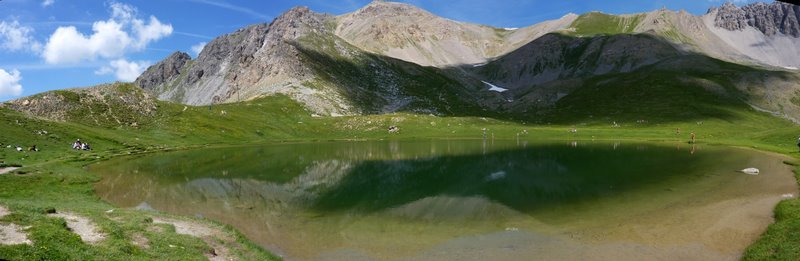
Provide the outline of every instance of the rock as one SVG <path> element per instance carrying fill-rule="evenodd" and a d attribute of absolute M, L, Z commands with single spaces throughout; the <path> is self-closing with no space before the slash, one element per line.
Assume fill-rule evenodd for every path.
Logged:
<path fill-rule="evenodd" d="M 747 168 L 740 171 L 742 172 L 749 175 L 758 175 L 760 172 L 760 170 L 756 168 Z"/>
<path fill-rule="evenodd" d="M 719 8 L 711 8 L 708 13 L 718 12 L 715 19 L 715 26 L 732 31 L 743 30 L 748 27 L 754 27 L 766 35 L 771 36 L 779 33 L 796 37 L 800 37 L 800 6 L 778 2 L 770 3 L 753 3 L 739 8 L 729 1 Z"/>

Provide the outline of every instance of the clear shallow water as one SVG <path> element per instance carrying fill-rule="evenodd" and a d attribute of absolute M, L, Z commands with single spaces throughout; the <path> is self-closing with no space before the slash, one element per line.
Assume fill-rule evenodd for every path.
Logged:
<path fill-rule="evenodd" d="M 423 259 L 434 260 L 623 259 L 681 258 L 686 259 L 734 259 L 771 223 L 772 209 L 784 193 L 797 193 L 790 169 L 782 164 L 782 158 L 750 150 L 718 147 L 694 147 L 684 144 L 588 143 L 540 144 L 519 144 L 515 142 L 449 141 L 422 141 L 418 142 L 374 142 L 297 144 L 184 151 L 118 159 L 91 166 L 90 170 L 105 177 L 95 188 L 100 196 L 118 206 L 150 208 L 175 214 L 204 217 L 232 225 L 266 248 L 291 260 L 350 260 Z M 761 175 L 751 176 L 737 171 L 749 167 L 761 168 Z"/>

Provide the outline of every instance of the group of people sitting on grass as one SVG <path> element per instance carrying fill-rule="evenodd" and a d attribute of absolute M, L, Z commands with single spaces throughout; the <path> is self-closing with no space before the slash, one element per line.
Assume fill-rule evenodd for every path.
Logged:
<path fill-rule="evenodd" d="M 75 150 L 91 150 L 91 148 L 88 143 L 84 142 L 80 142 L 82 141 L 79 139 L 77 139 L 76 142 L 73 143 L 72 148 Z"/>

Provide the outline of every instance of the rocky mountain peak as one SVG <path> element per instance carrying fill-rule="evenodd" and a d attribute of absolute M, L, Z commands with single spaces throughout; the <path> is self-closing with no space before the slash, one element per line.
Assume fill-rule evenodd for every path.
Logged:
<path fill-rule="evenodd" d="M 296 7 L 291 9 L 274 20 L 270 25 L 270 30 L 276 33 L 274 36 L 279 36 L 285 39 L 293 40 L 304 35 L 308 32 L 308 29 L 325 29 L 325 21 L 332 18 L 332 16 L 315 12 L 306 7 Z"/>
<path fill-rule="evenodd" d="M 790 36 L 800 38 L 800 6 L 778 2 L 768 3 L 753 3 L 742 7 L 738 7 L 728 1 L 719 8 L 713 8 L 709 9 L 709 14 L 715 15 L 714 25 L 718 27 L 733 31 L 743 30 L 749 27 L 753 27 L 768 36 L 771 36 L 779 33 Z"/>
<path fill-rule="evenodd" d="M 146 90 L 151 90 L 168 79 L 180 75 L 182 68 L 192 59 L 186 52 L 175 52 L 165 59 L 157 64 L 149 68 L 140 76 L 136 79 L 135 83 L 142 88 Z"/>
<path fill-rule="evenodd" d="M 394 17 L 403 16 L 407 17 L 420 16 L 432 16 L 434 15 L 415 6 L 403 3 L 394 2 L 379 0 L 377 0 L 372 2 L 368 5 L 354 12 L 353 15 L 357 17 L 369 17 L 373 18 L 378 17 Z"/>

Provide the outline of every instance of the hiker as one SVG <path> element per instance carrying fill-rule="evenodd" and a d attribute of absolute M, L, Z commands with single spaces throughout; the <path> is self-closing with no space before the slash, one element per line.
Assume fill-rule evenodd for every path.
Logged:
<path fill-rule="evenodd" d="M 82 143 L 81 146 L 81 148 L 79 149 L 87 151 L 91 150 L 91 148 L 88 143 Z"/>
<path fill-rule="evenodd" d="M 32 145 L 29 149 L 29 151 L 34 152 L 38 152 L 39 150 L 36 145 Z"/>
<path fill-rule="evenodd" d="M 80 140 L 81 139 L 78 139 L 73 143 L 72 148 L 75 150 L 80 150 L 82 148 L 82 144 Z"/>
<path fill-rule="evenodd" d="M 691 142 L 691 144 L 695 144 L 696 140 L 695 141 L 696 137 L 696 136 L 694 132 L 691 132 L 690 136 L 691 138 L 690 144 Z"/>

